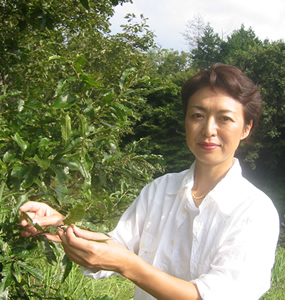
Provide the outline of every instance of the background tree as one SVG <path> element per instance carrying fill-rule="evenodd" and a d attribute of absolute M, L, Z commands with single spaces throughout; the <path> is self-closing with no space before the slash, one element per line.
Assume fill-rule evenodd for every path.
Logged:
<path fill-rule="evenodd" d="M 221 43 L 221 58 L 222 56 L 224 62 L 234 57 L 236 52 L 245 51 L 250 51 L 251 48 L 256 46 L 257 45 L 262 45 L 262 43 L 258 37 L 256 37 L 255 33 L 251 27 L 250 28 L 246 30 L 244 25 L 242 24 L 240 29 L 236 30 L 235 30 L 228 36 L 226 40 Z"/>
<path fill-rule="evenodd" d="M 221 49 L 221 43 L 222 41 L 218 34 L 215 33 L 213 28 L 211 27 L 209 23 L 208 23 L 206 27 L 204 28 L 203 35 L 197 45 L 197 47 L 192 50 L 192 57 L 195 67 L 200 68 L 206 68 L 210 67 L 213 63 L 219 62 L 221 61 L 221 57 L 220 53 Z"/>
<path fill-rule="evenodd" d="M 195 71 L 189 67 L 190 61 L 190 57 L 188 53 L 171 50 L 161 50 L 163 51 L 152 52 L 151 56 L 154 62 L 154 67 L 151 73 L 151 77 L 156 79 L 153 84 L 153 89 L 149 90 L 146 95 L 146 103 L 139 112 L 140 120 L 134 125 L 133 134 L 126 137 L 126 141 L 141 140 L 141 144 L 140 148 L 141 153 L 153 153 L 160 155 L 164 158 L 164 166 L 166 172 L 177 172 L 189 167 L 194 158 L 189 151 L 185 141 L 184 124 L 180 94 L 182 85 Z M 158 171 L 156 176 L 161 175 Z"/>
<path fill-rule="evenodd" d="M 198 47 L 198 43 L 200 42 L 202 37 L 204 33 L 204 30 L 206 25 L 203 18 L 200 14 L 195 14 L 193 18 L 194 19 L 189 20 L 187 24 L 186 25 L 186 30 L 182 34 L 184 38 L 189 46 L 190 51 L 193 49 Z"/>
<path fill-rule="evenodd" d="M 279 210 L 282 216 L 285 211 L 285 206 L 284 191 L 285 182 L 283 174 L 285 165 L 284 156 L 284 134 L 285 120 L 284 116 L 285 102 L 285 69 L 284 65 L 285 57 L 285 46 L 284 41 L 279 41 L 275 42 L 262 44 L 250 48 L 250 51 L 236 51 L 234 56 L 231 58 L 230 63 L 234 64 L 244 70 L 249 77 L 260 86 L 260 90 L 262 94 L 264 102 L 261 123 L 252 139 L 253 143 L 247 149 L 243 156 L 252 168 L 248 168 L 248 174 L 254 182 L 264 190 L 271 195 Z"/>

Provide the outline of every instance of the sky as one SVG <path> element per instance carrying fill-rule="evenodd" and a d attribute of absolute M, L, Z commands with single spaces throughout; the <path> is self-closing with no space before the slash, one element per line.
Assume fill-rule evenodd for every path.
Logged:
<path fill-rule="evenodd" d="M 263 40 L 268 38 L 271 42 L 281 39 L 285 40 L 285 0 L 192 0 L 133 0 L 133 4 L 129 3 L 118 5 L 115 9 L 115 14 L 110 21 L 112 25 L 111 29 L 113 33 L 122 32 L 120 25 L 127 23 L 124 17 L 129 13 L 134 13 L 140 21 L 139 15 L 143 14 L 148 20 L 149 29 L 155 33 L 156 37 L 156 43 L 162 47 L 162 48 L 187 51 L 189 49 L 183 36 L 187 28 L 187 23 L 193 19 L 195 15 L 201 16 L 206 24 L 210 22 L 210 25 L 219 36 L 224 38 L 235 30 L 239 30 L 243 23 L 246 29 L 252 28 L 258 38 Z"/>

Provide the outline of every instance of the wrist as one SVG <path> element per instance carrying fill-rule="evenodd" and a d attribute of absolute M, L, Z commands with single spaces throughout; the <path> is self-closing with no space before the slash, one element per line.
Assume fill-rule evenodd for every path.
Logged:
<path fill-rule="evenodd" d="M 144 261 L 144 260 L 134 253 L 130 251 L 128 251 L 127 255 L 126 260 L 122 261 L 120 272 L 121 275 L 130 280 L 134 282 L 135 284 L 139 285 L 140 281 L 144 279 L 143 278 L 148 272 L 148 267 L 153 268 L 153 267 Z"/>

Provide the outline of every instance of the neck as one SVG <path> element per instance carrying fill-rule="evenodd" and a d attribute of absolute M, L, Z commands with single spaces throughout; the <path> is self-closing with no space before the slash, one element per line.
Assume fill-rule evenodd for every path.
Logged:
<path fill-rule="evenodd" d="M 197 197 L 202 196 L 208 194 L 227 173 L 232 166 L 233 164 L 233 160 L 224 165 L 206 165 L 197 161 L 196 162 L 194 177 L 194 184 L 192 190 L 195 194 Z"/>

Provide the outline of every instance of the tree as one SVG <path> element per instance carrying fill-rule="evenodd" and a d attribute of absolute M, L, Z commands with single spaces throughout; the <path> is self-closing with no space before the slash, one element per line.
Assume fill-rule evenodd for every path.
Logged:
<path fill-rule="evenodd" d="M 211 27 L 209 23 L 208 23 L 203 32 L 203 35 L 197 45 L 197 48 L 192 49 L 192 59 L 196 67 L 201 68 L 206 68 L 210 67 L 213 63 L 220 62 L 221 60 L 220 49 L 222 40 L 220 38 L 218 34 L 214 33 L 214 29 Z"/>
<path fill-rule="evenodd" d="M 1 44 L 1 70 L 0 119 L 1 128 L 0 139 L 0 213 L 1 220 L 0 237 L 1 255 L 0 260 L 1 276 L 0 297 L 28 299 L 31 294 L 38 298 L 42 298 L 41 291 L 34 288 L 30 281 L 43 280 L 43 275 L 34 257 L 40 250 L 40 245 L 44 245 L 45 254 L 54 262 L 58 248 L 42 241 L 38 244 L 33 240 L 24 240 L 19 236 L 18 207 L 27 200 L 41 200 L 55 207 L 65 214 L 75 205 L 77 210 L 85 212 L 85 223 L 95 229 L 96 225 L 112 215 L 120 214 L 136 196 L 141 187 L 151 180 L 154 173 L 161 170 L 160 157 L 150 154 L 140 154 L 137 150 L 139 142 L 135 141 L 122 145 L 122 138 L 132 130 L 132 125 L 140 118 L 136 111 L 144 102 L 142 86 L 151 87 L 151 81 L 147 72 L 151 64 L 146 54 L 152 42 L 150 31 L 144 34 L 145 25 L 132 24 L 133 28 L 139 27 L 142 32 L 140 37 L 130 34 L 128 26 L 122 35 L 110 36 L 108 19 L 113 12 L 112 4 L 119 1 L 81 1 L 83 5 L 76 1 L 74 6 L 70 6 L 70 2 L 32 1 L 28 4 L 24 1 L 14 1 L 2 4 L 1 8 L 5 16 L 1 15 L 1 21 L 9 30 L 0 33 L 8 44 Z M 70 266 L 66 257 L 57 262 L 66 273 L 56 280 L 60 283 L 69 274 Z M 25 24 L 19 26 L 21 19 Z"/>
<path fill-rule="evenodd" d="M 201 15 L 196 13 L 191 21 L 190 19 L 186 25 L 186 29 L 184 33 L 181 34 L 184 36 L 184 37 L 190 48 L 190 52 L 193 49 L 198 47 L 198 43 L 201 42 L 202 37 L 204 33 L 205 25 L 205 23 Z"/>
<path fill-rule="evenodd" d="M 230 58 L 234 57 L 235 53 L 241 51 L 248 51 L 253 47 L 257 45 L 261 45 L 262 43 L 255 34 L 252 28 L 250 26 L 248 30 L 246 30 L 244 25 L 242 24 L 240 29 L 238 30 L 234 30 L 232 34 L 231 35 L 227 37 L 227 41 L 223 41 L 221 44 L 221 55 L 223 58 L 224 62 L 226 62 L 231 59 Z"/>
<path fill-rule="evenodd" d="M 156 58 L 157 70 L 160 75 L 173 75 L 188 70 L 190 65 L 190 55 L 186 52 L 183 51 L 180 53 L 177 51 L 165 49 L 162 50 L 155 53 Z"/>
<path fill-rule="evenodd" d="M 139 111 L 140 119 L 133 127 L 133 134 L 126 136 L 125 141 L 141 140 L 139 151 L 144 154 L 153 153 L 160 155 L 164 158 L 164 165 L 166 172 L 177 172 L 187 168 L 193 160 L 193 157 L 189 151 L 185 140 L 184 125 L 181 100 L 181 88 L 183 84 L 190 76 L 195 75 L 193 69 L 189 68 L 189 55 L 184 52 L 179 53 L 173 50 L 160 50 L 156 52 L 152 51 L 151 56 L 154 62 L 154 68 L 151 73 L 151 77 L 156 79 L 153 83 L 153 88 L 148 90 L 146 97 L 147 100 L 145 104 Z M 160 176 L 160 171 L 156 173 Z"/>
<path fill-rule="evenodd" d="M 264 100 L 263 111 L 261 122 L 255 134 L 252 138 L 253 142 L 250 148 L 246 147 L 243 152 L 242 157 L 255 169 L 248 168 L 247 175 L 259 186 L 271 196 L 278 208 L 281 215 L 285 213 L 284 184 L 284 177 L 285 159 L 284 145 L 285 137 L 284 133 L 285 121 L 284 115 L 285 105 L 285 88 L 285 70 L 284 66 L 285 52 L 285 46 L 284 41 L 278 41 L 271 44 L 260 45 L 256 45 L 248 51 L 236 51 L 234 56 L 231 59 L 231 63 L 239 67 L 255 82 L 260 86 L 260 90 Z"/>

